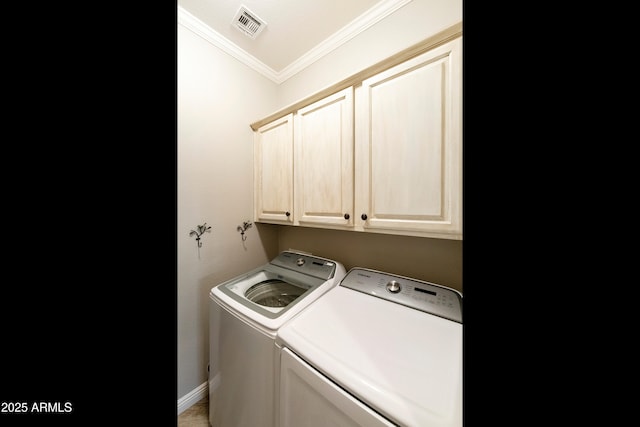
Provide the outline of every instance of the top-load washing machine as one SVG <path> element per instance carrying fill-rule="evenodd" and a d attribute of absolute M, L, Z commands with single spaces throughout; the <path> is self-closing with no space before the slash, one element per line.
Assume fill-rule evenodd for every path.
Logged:
<path fill-rule="evenodd" d="M 277 387 L 275 375 L 276 365 L 279 361 L 279 352 L 275 344 L 275 338 L 279 328 L 340 282 L 346 273 L 344 266 L 338 262 L 324 258 L 292 251 L 284 251 L 267 264 L 213 287 L 210 292 L 209 404 L 209 421 L 213 427 L 273 427 L 275 422 L 275 398 Z"/>
<path fill-rule="evenodd" d="M 462 367 L 463 353 L 462 294 L 453 289 L 427 282 L 364 268 L 352 268 L 342 281 L 279 330 L 275 345 L 282 347 L 279 371 L 279 400 L 276 418 L 279 427 L 359 426 L 364 427 L 462 427 Z"/>

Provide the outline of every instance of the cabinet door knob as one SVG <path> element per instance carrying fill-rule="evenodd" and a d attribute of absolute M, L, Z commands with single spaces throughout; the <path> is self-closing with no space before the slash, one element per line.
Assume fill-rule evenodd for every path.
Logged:
<path fill-rule="evenodd" d="M 285 215 L 288 217 L 291 215 L 290 212 L 286 211 L 288 212 L 285 212 Z"/>
<path fill-rule="evenodd" d="M 347 220 L 350 218 L 350 215 L 347 213 L 344 214 L 344 219 Z"/>
<path fill-rule="evenodd" d="M 367 220 L 367 218 L 368 218 L 366 214 L 362 214 L 361 217 L 362 220 Z"/>

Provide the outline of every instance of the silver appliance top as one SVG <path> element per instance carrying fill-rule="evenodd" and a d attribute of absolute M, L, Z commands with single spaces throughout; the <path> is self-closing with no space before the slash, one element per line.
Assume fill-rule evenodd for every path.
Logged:
<path fill-rule="evenodd" d="M 285 268 L 318 278 L 326 281 L 334 277 L 336 269 L 336 263 L 330 260 L 314 256 L 287 251 L 283 251 L 269 263 L 284 268 Z"/>
<path fill-rule="evenodd" d="M 235 309 L 247 311 L 252 316 L 259 314 L 262 321 L 274 321 L 286 317 L 293 307 L 297 307 L 302 301 L 311 302 L 320 294 L 317 289 L 336 285 L 345 273 L 344 267 L 336 261 L 305 254 L 288 251 L 284 251 L 267 264 L 258 267 L 242 275 L 237 276 L 214 287 L 211 292 L 213 297 L 222 298 L 228 298 L 238 305 Z"/>
<path fill-rule="evenodd" d="M 339 285 L 344 287 L 380 298 L 457 322 L 462 324 L 462 294 L 454 289 L 428 282 L 374 270 L 358 267 L 350 269 Z"/>

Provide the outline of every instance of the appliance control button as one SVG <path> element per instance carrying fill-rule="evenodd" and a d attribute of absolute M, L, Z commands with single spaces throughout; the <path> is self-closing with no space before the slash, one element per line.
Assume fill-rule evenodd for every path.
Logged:
<path fill-rule="evenodd" d="M 386 284 L 386 288 L 389 292 L 396 293 L 400 292 L 401 288 L 400 284 L 396 281 L 395 280 L 391 280 Z"/>
<path fill-rule="evenodd" d="M 305 262 L 305 259 L 303 258 L 298 258 L 296 262 L 298 266 L 302 266 Z"/>

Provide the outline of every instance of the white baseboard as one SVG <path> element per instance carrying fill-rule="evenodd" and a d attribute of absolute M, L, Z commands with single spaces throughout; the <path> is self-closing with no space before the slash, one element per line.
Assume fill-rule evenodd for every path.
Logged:
<path fill-rule="evenodd" d="M 208 385 L 206 381 L 193 390 L 182 397 L 177 401 L 178 415 L 180 414 L 193 405 L 207 396 L 208 392 Z"/>

